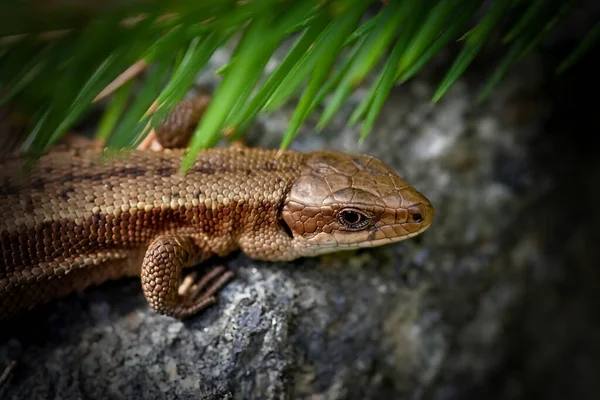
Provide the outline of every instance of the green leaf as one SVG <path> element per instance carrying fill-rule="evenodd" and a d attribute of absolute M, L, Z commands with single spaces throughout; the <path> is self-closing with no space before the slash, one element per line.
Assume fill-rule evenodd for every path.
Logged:
<path fill-rule="evenodd" d="M 503 39 L 503 43 L 507 43 L 513 40 L 522 34 L 526 29 L 530 28 L 536 19 L 547 12 L 548 0 L 534 0 L 512 29 L 507 33 Z"/>
<path fill-rule="evenodd" d="M 580 60 L 585 53 L 597 42 L 600 37 L 600 21 L 593 26 L 593 27 L 588 33 L 585 37 L 568 57 L 559 65 L 556 71 L 556 74 L 561 74 L 571 67 Z"/>
<path fill-rule="evenodd" d="M 402 83 L 409 79 L 422 69 L 429 60 L 440 51 L 442 47 L 446 45 L 458 32 L 472 16 L 480 4 L 478 0 L 473 0 L 469 2 L 463 1 L 460 8 L 454 16 L 453 14 L 453 21 L 437 38 L 434 42 L 421 53 L 420 57 L 414 60 L 412 64 L 406 66 L 405 69 L 400 68 L 397 73 L 397 83 Z"/>
<path fill-rule="evenodd" d="M 378 109 L 383 95 L 383 101 L 393 86 L 396 74 L 395 70 L 397 65 L 405 54 L 417 27 L 422 26 L 422 22 L 425 16 L 423 12 L 423 3 L 417 0 L 413 4 L 409 4 L 405 7 L 406 12 L 400 24 L 400 29 L 398 33 L 398 38 L 386 63 L 383 70 L 379 75 L 377 79 L 371 86 L 368 93 L 363 98 L 349 119 L 349 125 L 355 124 L 368 113 L 370 122 L 363 126 L 361 137 L 361 142 L 370 131 L 375 119 L 379 113 Z M 389 75 L 393 71 L 392 82 L 388 81 Z"/>
<path fill-rule="evenodd" d="M 551 19 L 546 22 L 541 30 L 532 35 L 533 37 L 524 49 L 519 56 L 519 59 L 523 57 L 533 50 L 559 23 L 566 15 L 571 9 L 573 5 L 571 2 L 567 2 L 560 7 L 556 14 Z M 528 36 L 524 36 L 525 39 Z"/>
<path fill-rule="evenodd" d="M 501 80 L 512 65 L 531 51 L 559 22 L 570 8 L 572 4 L 568 3 L 562 6 L 555 16 L 547 22 L 542 30 L 538 32 L 533 32 L 520 38 L 514 42 L 506 56 L 502 60 L 494 72 L 492 76 L 478 95 L 477 101 L 482 102 L 490 95 L 493 89 Z"/>
<path fill-rule="evenodd" d="M 404 15 L 403 2 L 395 1 L 385 6 L 375 18 L 378 19 L 376 26 L 367 36 L 350 69 L 334 93 L 330 102 L 326 107 L 317 125 L 317 129 L 321 130 L 331 119 L 341 106 L 352 90 L 362 82 L 365 77 L 371 70 L 389 44 L 397 30 L 399 23 Z"/>
<path fill-rule="evenodd" d="M 328 40 L 328 35 L 322 35 L 295 65 L 267 101 L 264 108 L 267 112 L 273 111 L 287 102 L 297 91 L 299 87 L 307 78 L 313 70 L 318 59 L 324 53 L 321 51 L 322 45 L 318 43 Z M 322 93 L 329 94 L 334 87 L 338 85 L 342 77 L 339 73 L 342 70 L 346 72 L 350 64 L 346 63 L 342 68 L 336 68 L 333 72 L 333 78 L 328 78 L 325 84 L 326 91 L 321 90 L 319 95 L 319 100 L 311 105 L 309 113 L 322 101 L 325 96 L 320 96 Z M 364 34 L 370 31 L 374 26 L 373 20 L 369 20 L 360 26 L 352 33 L 341 47 L 343 48 L 356 42 L 357 40 L 361 42 Z M 356 51 L 352 50 L 353 54 L 356 55 Z M 346 61 L 352 61 L 347 58 Z"/>
<path fill-rule="evenodd" d="M 90 37 L 67 37 L 66 44 L 71 39 L 72 46 L 69 50 L 69 54 L 77 54 L 77 57 L 64 58 L 62 64 L 52 65 L 59 79 L 53 84 L 60 89 L 53 92 L 50 103 L 42 125 L 38 124 L 33 137 L 29 137 L 26 142 L 30 147 L 25 151 L 38 152 L 44 150 L 56 142 L 89 108 L 94 97 L 122 70 L 124 63 L 128 63 L 141 54 L 142 49 L 137 43 L 138 37 L 145 37 L 148 33 L 148 26 L 152 23 L 152 19 L 147 19 L 130 28 L 122 27 L 107 33 L 107 26 L 114 26 L 113 21 L 104 21 L 90 28 Z M 126 30 L 128 34 L 122 45 L 116 52 L 111 44 L 111 36 L 118 37 L 122 34 L 121 30 Z"/>
<path fill-rule="evenodd" d="M 237 136 L 245 131 L 261 112 L 272 111 L 300 93 L 300 101 L 281 146 L 286 147 L 306 118 L 333 93 L 319 123 L 319 129 L 330 120 L 353 89 L 372 72 L 376 75 L 371 87 L 350 118 L 350 124 L 364 118 L 361 139 L 370 130 L 392 86 L 389 80 L 391 60 L 397 60 L 394 80 L 399 84 L 413 76 L 449 42 L 467 30 L 465 24 L 473 18 L 475 27 L 462 35 L 463 48 L 434 95 L 437 102 L 461 75 L 505 16 L 509 16 L 510 25 L 504 40 L 509 43 L 506 56 L 499 64 L 484 88 L 480 98 L 487 96 L 511 65 L 534 47 L 557 24 L 555 14 L 564 3 L 556 0 L 511 1 L 505 0 L 390 0 L 386 2 L 369 0 L 272 0 L 250 1 L 226 0 L 173 0 L 168 2 L 150 1 L 119 2 L 91 7 L 80 2 L 71 2 L 63 7 L 31 7 L 30 2 L 16 1 L 0 2 L 0 103 L 9 102 L 32 118 L 24 148 L 37 153 L 53 143 L 88 112 L 95 94 L 133 64 L 142 60 L 147 67 L 128 87 L 135 88 L 135 96 L 125 96 L 126 88 L 117 89 L 99 128 L 101 138 L 113 131 L 108 141 L 111 146 L 132 145 L 138 135 L 159 123 L 169 110 L 184 97 L 214 51 L 241 33 L 242 39 L 233 56 L 220 70 L 224 80 L 215 94 L 218 103 L 207 114 L 210 123 L 195 133 L 196 149 L 216 143 L 225 128 Z M 304 31 L 279 66 L 267 76 L 263 76 L 264 66 L 277 46 L 298 31 Z M 598 41 L 600 26 L 598 22 L 568 58 L 560 64 L 557 73 L 564 72 Z M 345 31 L 339 39 L 326 33 L 349 13 L 368 8 L 378 13 L 361 13 L 354 27 Z M 272 15 L 271 23 L 248 38 L 249 26 Z M 395 22 L 389 22 L 395 8 L 404 10 Z M 153 115 L 145 114 L 155 99 L 159 107 Z M 483 16 L 474 13 L 482 5 L 486 5 Z"/>
<path fill-rule="evenodd" d="M 200 37 L 192 39 L 183 57 L 179 63 L 169 82 L 157 97 L 156 102 L 159 108 L 152 116 L 152 126 L 156 126 L 162 122 L 170 110 L 183 99 L 193 84 L 199 71 L 204 67 L 218 47 L 230 38 L 233 32 L 220 34 L 216 32 L 212 32 L 204 37 Z"/>
<path fill-rule="evenodd" d="M 331 71 L 330 75 L 311 103 L 307 111 L 308 114 L 312 113 L 323 101 L 339 84 L 343 78 L 347 73 L 352 65 L 357 54 L 362 46 L 363 38 L 362 38 L 350 49 L 346 53 L 343 57 L 342 62 Z"/>
<path fill-rule="evenodd" d="M 315 7 L 314 0 L 303 0 L 295 2 L 293 6 L 288 9 L 282 16 L 277 16 L 277 26 L 274 30 L 272 26 L 270 30 L 278 32 L 273 38 L 272 48 L 268 55 L 270 57 L 289 32 L 289 26 L 294 25 L 306 19 L 306 15 L 313 13 L 321 14 L 321 6 Z M 257 70 L 257 74 L 253 84 L 246 87 L 245 90 L 238 95 L 237 101 L 231 109 L 224 125 L 229 125 L 234 118 L 240 114 L 242 108 L 246 106 L 250 95 L 254 87 L 254 83 L 258 81 L 263 72 L 265 66 L 270 58 L 266 58 L 262 64 L 260 70 Z M 261 45 L 257 41 L 257 45 Z"/>
<path fill-rule="evenodd" d="M 107 147 L 115 148 L 132 147 L 147 133 L 151 126 L 144 117 L 145 113 L 156 98 L 168 76 L 171 64 L 171 60 L 167 58 L 161 58 L 155 62 L 149 70 L 143 86 L 136 94 L 136 101 L 123 113 L 123 117 L 106 143 Z"/>
<path fill-rule="evenodd" d="M 252 99 L 232 120 L 226 129 L 237 132 L 231 138 L 235 138 L 248 129 L 250 124 L 254 121 L 260 111 L 277 88 L 282 83 L 286 76 L 290 76 L 291 70 L 314 42 L 328 24 L 329 20 L 326 14 L 323 12 L 299 38 L 282 61 L 269 77 L 261 88 Z"/>
<path fill-rule="evenodd" d="M 363 4 L 363 7 L 355 7 L 347 10 L 346 13 L 340 16 L 329 24 L 328 28 L 323 32 L 313 48 L 313 54 L 319 55 L 311 76 L 308 86 L 302 95 L 288 127 L 285 133 L 280 147 L 283 149 L 287 147 L 308 115 L 308 111 L 315 96 L 321 88 L 336 60 L 347 37 L 357 26 L 367 4 Z"/>
<path fill-rule="evenodd" d="M 29 153 L 34 155 L 41 154 L 41 149 L 32 146 L 32 144 L 37 137 L 39 137 L 42 128 L 50 115 L 52 110 L 52 105 L 45 110 L 41 114 L 39 117 L 34 119 L 36 122 L 30 133 L 21 146 L 21 152 L 25 153 Z"/>
<path fill-rule="evenodd" d="M 464 1 L 450 0 L 445 0 L 437 3 L 429 13 L 424 21 L 420 23 L 421 28 L 412 39 L 410 44 L 402 56 L 398 67 L 400 71 L 405 70 L 416 61 L 426 48 L 430 46 L 434 39 L 440 35 L 440 33 L 447 29 L 449 24 L 451 25 L 456 24 L 456 20 L 450 17 L 455 17 L 456 11 L 457 3 L 464 3 Z M 411 18 L 419 18 L 416 15 Z M 409 35 L 403 32 L 402 35 Z"/>
<path fill-rule="evenodd" d="M 320 57 L 328 55 L 322 50 L 328 39 L 328 35 L 325 30 L 315 41 L 313 46 L 309 48 L 283 79 L 279 86 L 278 86 L 267 100 L 264 107 L 265 111 L 272 111 L 280 107 L 287 102 L 289 98 L 293 95 L 312 72 Z M 331 23 L 325 28 L 326 29 L 331 29 Z"/>
<path fill-rule="evenodd" d="M 126 106 L 128 100 L 132 92 L 133 82 L 129 81 L 122 86 L 115 92 L 114 96 L 107 107 L 100 121 L 95 137 L 102 142 L 106 142 L 115 128 Z"/>
<path fill-rule="evenodd" d="M 182 170 L 187 170 L 194 161 L 197 153 L 202 149 L 213 146 L 221 136 L 221 132 L 229 116 L 240 108 L 250 94 L 251 90 L 259 79 L 267 62 L 285 35 L 286 28 L 300 21 L 312 2 L 306 0 L 297 2 L 281 16 L 275 20 L 275 14 L 264 13 L 252 21 L 246 30 L 231 62 L 231 66 L 224 77 L 222 83 L 216 91 L 189 145 L 190 150 L 184 159 L 182 165 Z M 265 37 L 264 32 L 270 31 L 270 35 Z"/>
<path fill-rule="evenodd" d="M 89 106 L 93 98 L 97 95 L 104 85 L 100 81 L 106 70 L 108 70 L 112 65 L 114 61 L 114 56 L 109 56 L 104 63 L 99 66 L 95 72 L 84 85 L 73 102 L 68 113 L 50 136 L 50 140 L 48 141 L 48 145 L 52 145 L 59 139 L 60 135 L 70 127 L 83 113 Z"/>
<path fill-rule="evenodd" d="M 346 40 L 342 47 L 346 47 L 351 45 L 371 32 L 378 22 L 377 18 L 371 18 L 357 28 Z"/>
<path fill-rule="evenodd" d="M 173 49 L 181 47 L 188 38 L 186 34 L 186 30 L 184 25 L 180 24 L 175 26 L 163 35 L 147 49 L 146 53 L 143 57 L 143 61 L 149 63 L 168 52 L 172 52 Z"/>
<path fill-rule="evenodd" d="M 407 40 L 401 36 L 394 47 L 377 83 L 372 86 L 377 88 L 376 89 L 373 94 L 373 98 L 370 103 L 361 133 L 360 140 L 364 141 L 368 134 L 372 129 L 378 116 L 383 108 L 384 103 L 394 84 L 397 66 L 407 44 Z"/>
<path fill-rule="evenodd" d="M 43 70 L 47 64 L 48 61 L 46 52 L 42 52 L 29 63 L 29 65 L 26 65 L 14 80 L 15 81 L 10 83 L 6 86 L 9 88 L 7 92 L 3 94 L 0 100 L 0 106 L 4 105 L 16 95 L 21 92 L 30 85 L 30 84 Z"/>
<path fill-rule="evenodd" d="M 472 30 L 466 39 L 464 47 L 435 93 L 432 100 L 434 103 L 440 100 L 445 94 L 459 78 L 478 53 L 496 25 L 511 5 L 512 0 L 495 0 L 481 22 Z"/>

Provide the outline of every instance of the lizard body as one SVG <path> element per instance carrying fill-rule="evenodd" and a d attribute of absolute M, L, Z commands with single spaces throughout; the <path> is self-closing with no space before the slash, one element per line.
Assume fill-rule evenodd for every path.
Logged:
<path fill-rule="evenodd" d="M 108 155 L 101 149 L 73 148 L 47 152 L 29 171 L 23 170 L 21 157 L 9 157 L 0 162 L 0 321 L 42 303 L 108 280 L 129 276 L 141 276 L 142 288 L 150 306 L 160 313 L 182 318 L 193 314 L 215 301 L 214 293 L 231 277 L 226 276 L 207 289 L 207 279 L 196 289 L 205 293 L 201 296 L 192 296 L 180 291 L 183 269 L 215 256 L 222 256 L 239 249 L 255 259 L 282 261 L 339 250 L 374 246 L 403 240 L 423 232 L 433 220 L 433 209 L 429 201 L 376 158 L 325 151 L 310 153 L 231 147 L 201 152 L 192 168 L 184 175 L 179 170 L 184 150 L 136 150 L 118 156 Z"/>

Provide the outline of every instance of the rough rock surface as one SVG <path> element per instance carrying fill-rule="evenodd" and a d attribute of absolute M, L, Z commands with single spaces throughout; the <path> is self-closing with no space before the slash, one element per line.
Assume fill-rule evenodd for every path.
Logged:
<path fill-rule="evenodd" d="M 148 307 L 136 279 L 109 283 L 52 303 L 0 329 L 0 366 L 15 358 L 19 363 L 12 378 L 0 391 L 2 399 L 283 399 L 402 399 L 557 398 L 571 394 L 583 399 L 590 388 L 600 389 L 595 375 L 600 351 L 589 330 L 598 332 L 598 269 L 597 249 L 592 250 L 588 232 L 599 233 L 590 210 L 596 197 L 587 196 L 585 182 L 599 176 L 600 168 L 588 151 L 585 181 L 578 165 L 582 133 L 569 131 L 569 109 L 582 119 L 588 115 L 562 98 L 573 88 L 543 87 L 538 59 L 529 58 L 503 82 L 488 102 L 478 106 L 474 100 L 483 78 L 471 72 L 437 106 L 428 103 L 441 71 L 434 71 L 397 89 L 390 97 L 375 129 L 361 148 L 357 145 L 358 129 L 343 126 L 361 96 L 359 92 L 326 130 L 317 136 L 306 127 L 292 147 L 304 151 L 325 148 L 376 155 L 430 198 L 436 208 L 436 221 L 423 236 L 396 245 L 281 264 L 256 262 L 238 253 L 225 260 L 238 276 L 220 295 L 219 304 L 196 318 L 182 322 L 155 314 Z M 289 109 L 263 118 L 249 138 L 250 143 L 276 147 L 290 115 Z"/>

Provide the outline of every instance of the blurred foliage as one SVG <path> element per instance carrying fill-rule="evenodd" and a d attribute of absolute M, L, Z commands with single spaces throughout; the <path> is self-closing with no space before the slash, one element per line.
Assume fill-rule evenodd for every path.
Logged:
<path fill-rule="evenodd" d="M 380 2 L 369 0 L 179 0 L 169 1 L 143 0 L 93 2 L 60 0 L 18 1 L 4 0 L 0 5 L 0 104 L 15 103 L 28 111 L 31 121 L 23 147 L 24 151 L 39 152 L 53 144 L 88 112 L 97 96 L 112 82 L 108 105 L 97 133 L 109 146 L 124 147 L 133 146 L 185 96 L 215 51 L 231 42 L 236 46 L 232 57 L 219 71 L 222 79 L 190 145 L 190 151 L 184 164 L 189 165 L 199 150 L 215 145 L 226 132 L 231 138 L 243 134 L 261 112 L 269 112 L 297 98 L 297 106 L 282 140 L 282 147 L 287 147 L 308 116 L 327 99 L 317 128 L 325 127 L 351 93 L 371 76 L 369 89 L 349 120 L 350 124 L 363 123 L 361 140 L 370 132 L 392 87 L 410 79 L 452 40 L 461 40 L 462 49 L 433 96 L 433 102 L 442 99 L 488 41 L 504 32 L 503 41 L 494 43 L 506 53 L 482 91 L 480 100 L 485 99 L 511 66 L 534 48 L 575 6 L 574 1 L 542 0 L 524 1 L 512 0 L 391 0 Z M 573 53 L 558 68 L 562 72 L 575 62 L 598 38 L 600 27 L 596 25 Z M 269 73 L 264 70 L 278 48 L 286 48 L 286 54 Z"/>

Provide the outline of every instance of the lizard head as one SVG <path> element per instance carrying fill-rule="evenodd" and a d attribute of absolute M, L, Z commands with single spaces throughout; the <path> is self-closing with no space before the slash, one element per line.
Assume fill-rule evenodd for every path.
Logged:
<path fill-rule="evenodd" d="M 424 232 L 430 225 L 434 216 L 434 210 L 429 200 L 395 174 L 396 173 L 376 158 L 362 155 L 350 155 L 334 152 L 323 151 L 308 154 L 300 176 L 292 185 L 284 201 L 280 216 L 285 230 L 292 239 L 297 256 L 311 256 L 339 250 L 372 247 L 404 240 Z"/>

